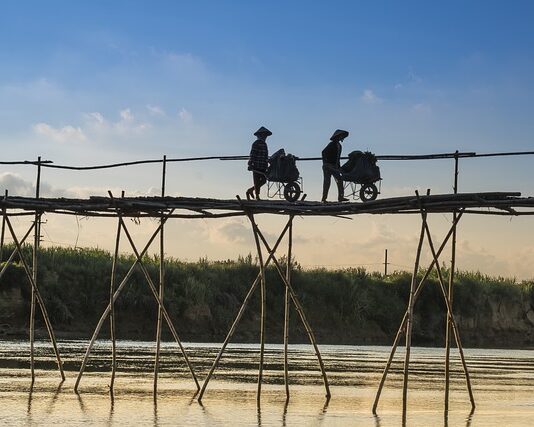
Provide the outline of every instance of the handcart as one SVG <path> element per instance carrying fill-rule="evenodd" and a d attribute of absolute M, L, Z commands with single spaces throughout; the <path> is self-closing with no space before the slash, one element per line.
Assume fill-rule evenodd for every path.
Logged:
<path fill-rule="evenodd" d="M 269 166 L 266 173 L 268 187 L 267 196 L 271 198 L 277 197 L 281 199 L 283 198 L 290 202 L 294 202 L 300 199 L 303 189 L 303 182 L 296 164 L 296 157 L 291 154 L 286 154 L 284 149 L 280 149 L 269 158 Z"/>
<path fill-rule="evenodd" d="M 341 166 L 340 173 L 340 177 L 344 184 L 345 195 L 351 197 L 355 200 L 359 199 L 364 202 L 375 200 L 380 193 L 381 187 L 381 179 L 380 170 L 377 164 L 377 160 L 374 154 L 370 152 L 353 151 L 349 154 L 347 162 Z"/>

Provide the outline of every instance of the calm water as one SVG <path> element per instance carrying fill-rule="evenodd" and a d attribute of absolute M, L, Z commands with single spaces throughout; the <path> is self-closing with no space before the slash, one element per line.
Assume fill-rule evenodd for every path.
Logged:
<path fill-rule="evenodd" d="M 291 400 L 286 405 L 282 366 L 282 345 L 267 345 L 265 381 L 260 408 L 256 402 L 256 385 L 258 345 L 234 345 L 230 346 L 208 388 L 201 406 L 194 398 L 195 387 L 176 346 L 169 343 L 163 344 L 162 363 L 157 400 L 152 395 L 153 343 L 126 341 L 118 342 L 119 357 L 114 399 L 109 396 L 110 343 L 105 341 L 98 342 L 81 383 L 79 396 L 73 393 L 73 386 L 87 341 L 61 341 L 59 345 L 67 375 L 65 383 L 59 385 L 59 373 L 55 370 L 50 348 L 47 342 L 37 342 L 37 376 L 34 388 L 30 388 L 28 361 L 29 344 L 17 341 L 0 341 L 0 423 L 7 425 L 110 425 L 235 425 L 264 426 L 294 425 L 329 426 L 402 426 L 401 400 L 403 348 L 399 352 L 383 393 L 377 418 L 372 415 L 371 407 L 383 367 L 389 352 L 389 347 L 321 346 L 331 384 L 332 398 L 327 403 L 317 363 L 310 346 L 296 345 L 290 347 Z M 477 407 L 472 415 L 459 360 L 454 350 L 450 411 L 445 418 L 443 410 L 443 349 L 414 348 L 412 361 L 407 421 L 407 426 L 534 426 L 534 351 L 500 350 L 466 350 Z M 204 378 L 219 348 L 218 344 L 187 344 L 186 348 L 200 380 Z"/>

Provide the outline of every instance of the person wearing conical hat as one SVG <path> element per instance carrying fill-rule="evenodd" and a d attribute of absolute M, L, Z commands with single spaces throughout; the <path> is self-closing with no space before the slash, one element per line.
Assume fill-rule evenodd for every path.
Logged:
<path fill-rule="evenodd" d="M 340 143 L 349 135 L 348 131 L 338 129 L 333 134 L 328 145 L 323 149 L 322 154 L 323 166 L 322 164 L 323 174 L 323 192 L 321 201 L 326 203 L 332 177 L 333 177 L 337 185 L 338 191 L 338 201 L 349 201 L 344 196 L 344 190 L 343 183 L 340 177 L 340 160 L 342 148 Z"/>
<path fill-rule="evenodd" d="M 254 133 L 257 139 L 252 145 L 248 163 L 248 170 L 253 172 L 253 186 L 246 191 L 246 196 L 248 200 L 253 198 L 260 199 L 260 188 L 267 182 L 266 173 L 268 166 L 268 150 L 266 142 L 266 138 L 273 133 L 263 126 Z"/>

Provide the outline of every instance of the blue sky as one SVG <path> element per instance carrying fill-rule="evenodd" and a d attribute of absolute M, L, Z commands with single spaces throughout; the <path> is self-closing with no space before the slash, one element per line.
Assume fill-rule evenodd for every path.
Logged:
<path fill-rule="evenodd" d="M 93 164 L 169 156 L 248 154 L 253 131 L 263 124 L 275 133 L 269 140 L 272 151 L 280 147 L 301 156 L 317 156 L 335 128 L 345 128 L 351 132 L 343 150 L 369 149 L 379 154 L 450 152 L 455 150 L 484 152 L 533 149 L 534 126 L 534 3 L 526 1 L 417 2 L 349 1 L 181 1 L 3 1 L 0 7 L 0 144 L 4 160 L 32 159 L 39 155 L 63 164 Z M 171 194 L 232 197 L 247 186 L 251 177 L 239 161 L 171 166 L 168 187 Z M 142 194 L 158 191 L 158 170 L 141 168 L 100 174 L 66 174 L 47 170 L 42 177 L 50 194 L 78 195 L 105 194 L 108 188 Z M 519 190 L 532 195 L 531 159 L 465 161 L 462 165 L 461 188 L 465 191 Z M 444 192 L 451 191 L 451 162 L 403 163 L 382 162 L 384 196 L 411 194 L 415 188 Z M 303 251 L 302 259 L 312 264 L 369 263 L 381 257 L 384 246 L 405 241 L 401 264 L 412 263 L 405 253 L 412 243 L 409 227 L 392 219 L 368 218 L 359 233 L 369 241 L 365 256 L 355 250 L 342 260 Z M 471 233 L 466 226 L 466 267 L 515 274 L 518 266 L 494 263 L 505 255 L 500 240 L 480 243 L 482 230 Z M 238 221 L 201 230 L 214 245 L 195 248 L 174 246 L 176 255 L 221 257 L 230 242 L 235 255 L 252 250 L 248 240 L 225 241 L 225 230 L 236 231 Z M 35 170 L 26 168 L 6 168 L 0 172 L 2 183 L 14 191 L 30 193 Z M 302 164 L 301 171 L 310 200 L 319 198 L 321 181 L 320 164 Z M 523 228 L 514 224 L 507 234 L 520 240 Z M 342 237 L 345 226 L 336 222 L 326 226 Z M 324 226 L 307 223 L 302 225 L 310 234 Z M 534 248 L 526 243 L 516 250 L 534 254 Z M 87 243 L 97 242 L 87 226 Z M 325 245 L 319 230 L 314 243 Z M 55 240 L 72 242 L 71 236 Z"/>

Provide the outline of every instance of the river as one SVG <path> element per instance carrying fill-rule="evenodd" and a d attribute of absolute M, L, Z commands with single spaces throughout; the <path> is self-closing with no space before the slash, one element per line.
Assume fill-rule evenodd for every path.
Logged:
<path fill-rule="evenodd" d="M 256 384 L 259 345 L 231 344 L 209 385 L 201 406 L 194 397 L 196 388 L 177 346 L 172 343 L 163 343 L 158 396 L 153 397 L 153 378 L 154 342 L 118 341 L 118 370 L 113 398 L 109 395 L 110 361 L 110 341 L 98 341 L 81 382 L 78 396 L 72 390 L 87 341 L 60 341 L 59 346 L 68 379 L 61 385 L 48 342 L 36 342 L 36 380 L 34 386 L 30 386 L 29 345 L 26 341 L 0 341 L 0 422 L 4 425 L 94 425 L 111 426 L 132 425 L 281 426 L 402 426 L 402 366 L 405 352 L 400 348 L 382 394 L 377 416 L 373 416 L 371 410 L 378 383 L 389 352 L 389 347 L 320 345 L 331 386 L 332 398 L 326 401 L 321 375 L 311 345 L 290 345 L 290 401 L 286 403 L 283 381 L 283 346 L 267 344 L 261 405 L 256 403 Z M 477 408 L 472 413 L 457 350 L 453 349 L 450 409 L 446 417 L 443 410 L 444 368 L 444 349 L 412 347 L 412 357 L 406 426 L 533 426 L 534 412 L 534 350 L 465 349 L 465 353 L 471 376 Z M 218 344 L 184 343 L 200 381 L 204 379 L 219 348 Z"/>

